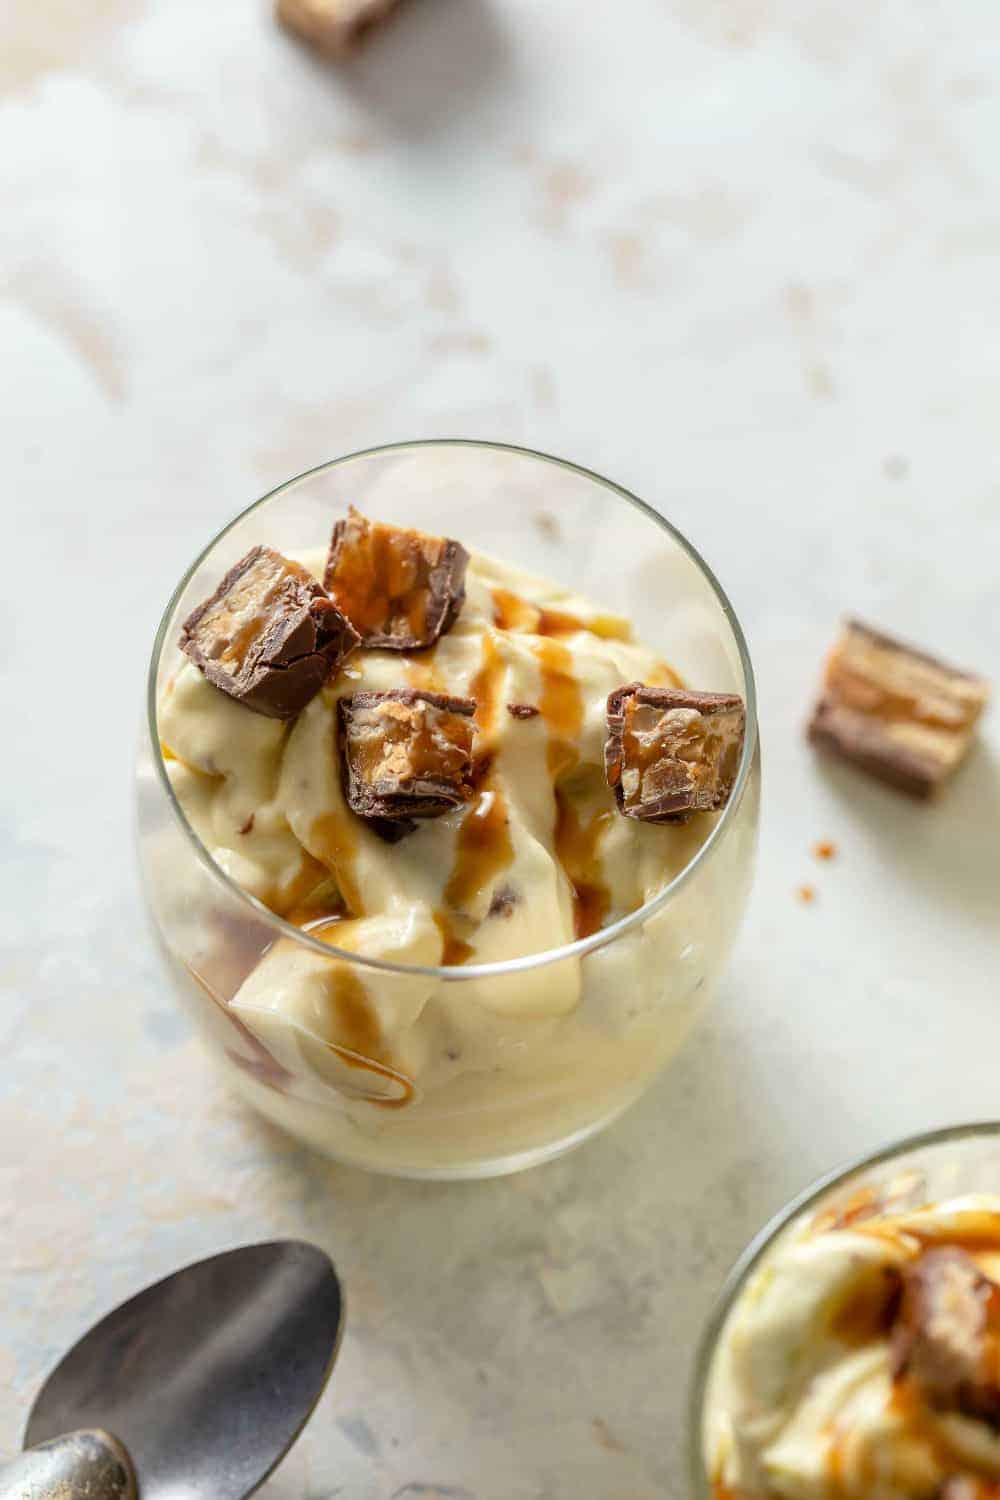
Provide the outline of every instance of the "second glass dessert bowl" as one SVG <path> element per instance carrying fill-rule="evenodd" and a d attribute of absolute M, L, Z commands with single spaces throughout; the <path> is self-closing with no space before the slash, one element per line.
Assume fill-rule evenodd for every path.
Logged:
<path fill-rule="evenodd" d="M 1000 1487 L 1000 1122 L 985 1122 L 934 1130 L 896 1142 L 820 1180 L 786 1207 L 750 1244 L 731 1274 L 701 1343 L 691 1393 L 689 1439 L 690 1493 L 697 1500 L 993 1500 Z"/>
<path fill-rule="evenodd" d="M 343 1163 L 406 1176 L 472 1177 L 521 1169 L 568 1149 L 620 1114 L 664 1067 L 707 1002 L 737 931 L 749 892 L 756 841 L 759 777 L 753 676 L 741 630 L 713 574 L 669 523 L 626 491 L 578 467 L 524 450 L 460 441 L 404 444 L 344 457 L 290 481 L 237 517 L 192 565 L 169 604 L 155 642 L 139 778 L 140 856 L 149 903 L 175 982 L 234 1084 L 266 1116 Z M 392 589 L 412 588 L 388 638 L 375 634 L 384 599 L 343 605 L 367 641 L 299 711 L 266 699 L 300 692 L 286 669 L 312 671 L 287 604 L 272 672 L 228 681 L 234 640 L 245 646 L 246 557 L 262 546 L 255 569 L 276 598 L 267 570 L 310 618 L 311 648 L 337 654 L 319 581 L 336 594 L 359 557 L 396 576 Z M 746 732 L 726 748 L 724 807 L 665 823 L 631 811 L 645 783 L 662 793 L 658 768 L 605 772 L 609 693 L 641 682 L 653 691 L 616 700 L 632 751 L 668 702 L 699 729 L 698 750 L 685 735 L 682 760 L 721 754 L 714 712 L 741 698 Z M 387 719 L 439 758 L 420 782 L 418 803 L 366 788 L 373 725 Z M 342 551 L 334 585 L 326 552 L 336 523 Z M 190 638 L 222 615 L 225 643 Z M 459 545 L 429 551 L 433 589 L 419 548 L 452 537 Z M 226 595 L 191 627 L 192 611 L 216 596 L 224 578 Z M 462 596 L 462 548 L 472 554 Z M 187 620 L 188 656 L 177 649 Z"/>

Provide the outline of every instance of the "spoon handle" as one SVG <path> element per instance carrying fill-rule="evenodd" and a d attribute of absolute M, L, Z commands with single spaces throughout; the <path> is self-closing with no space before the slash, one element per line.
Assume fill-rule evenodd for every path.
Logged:
<path fill-rule="evenodd" d="M 124 1447 L 108 1433 L 98 1430 L 83 1430 L 58 1437 L 20 1454 L 6 1463 L 0 1463 L 0 1500 L 83 1500 L 137 1500 L 138 1491 L 132 1463 Z"/>

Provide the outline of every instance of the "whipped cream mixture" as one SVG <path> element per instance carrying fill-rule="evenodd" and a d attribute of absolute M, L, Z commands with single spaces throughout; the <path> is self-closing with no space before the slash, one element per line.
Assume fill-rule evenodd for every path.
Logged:
<path fill-rule="evenodd" d="M 466 575 L 467 598 L 453 627 L 428 651 L 359 649 L 291 724 L 254 713 L 214 687 L 180 654 L 161 691 L 157 720 L 168 774 L 182 811 L 216 863 L 240 886 L 303 930 L 344 951 L 403 965 L 463 967 L 525 957 L 567 944 L 640 907 L 688 864 L 713 827 L 716 816 L 702 813 L 685 825 L 653 826 L 619 815 L 604 772 L 607 697 L 623 683 L 678 684 L 670 665 L 633 638 L 630 624 L 547 582 L 474 554 Z M 232 994 L 216 995 L 278 1065 L 268 1081 L 290 1099 L 336 1098 L 354 1129 L 381 1133 L 413 1129 L 424 1115 L 428 1153 L 464 1149 L 453 1127 L 426 1126 L 427 1114 L 475 1112 L 492 1150 L 552 1136 L 552 1111 L 561 1112 L 569 1129 L 623 1104 L 684 1036 L 707 973 L 702 947 L 666 924 L 652 950 L 653 924 L 583 961 L 573 959 L 460 983 L 358 966 L 282 938 L 255 960 Z M 402 687 L 475 699 L 475 791 L 469 804 L 424 822 L 397 843 L 387 843 L 346 805 L 336 741 L 337 703 L 341 696 Z M 720 962 L 742 905 L 743 881 L 733 877 L 733 914 L 697 909 L 697 936 L 715 938 L 710 963 Z M 314 578 L 322 578 L 324 554 L 299 556 Z M 748 868 L 752 835 L 738 846 L 740 872 Z M 275 1113 L 275 1098 L 254 1100 Z"/>
<path fill-rule="evenodd" d="M 863 1197 L 840 1217 L 827 1213 L 785 1232 L 751 1276 L 723 1328 L 709 1382 L 703 1434 L 706 1464 L 716 1500 L 985 1500 L 1000 1479 L 1000 1369 L 995 1364 L 993 1281 L 1000 1278 L 1000 1197 L 970 1195 L 905 1212 L 875 1209 Z M 924 1308 L 901 1299 L 901 1288 L 921 1282 Z M 987 1279 L 969 1296 L 964 1283 L 979 1273 Z"/>

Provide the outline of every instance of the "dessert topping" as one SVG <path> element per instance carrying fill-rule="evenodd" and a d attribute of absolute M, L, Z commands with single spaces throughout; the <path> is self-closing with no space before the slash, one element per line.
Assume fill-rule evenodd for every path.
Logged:
<path fill-rule="evenodd" d="M 214 593 L 186 618 L 179 645 L 209 681 L 255 713 L 282 720 L 298 715 L 359 642 L 359 636 L 328 595 L 303 567 L 269 548 L 256 546 L 226 574 Z"/>
<path fill-rule="evenodd" d="M 437 817 L 467 802 L 473 793 L 472 762 L 475 701 L 410 689 L 398 689 L 386 692 L 364 692 L 339 700 L 341 751 L 345 794 L 350 808 L 390 843 L 413 831 L 416 819 Z"/>
<path fill-rule="evenodd" d="M 745 733 L 745 707 L 736 695 L 702 693 L 632 684 L 617 689 L 608 697 L 605 763 L 607 777 L 622 815 L 652 823 L 683 822 L 694 812 L 719 810 L 728 801 L 738 771 Z"/>
<path fill-rule="evenodd" d="M 365 646 L 401 650 L 414 650 L 430 646 L 454 624 L 465 598 L 464 578 L 469 556 L 459 542 L 368 520 L 351 506 L 347 518 L 335 523 L 324 579 L 329 594 L 358 631 Z"/>
<path fill-rule="evenodd" d="M 968 1253 L 952 1246 L 927 1250 L 904 1269 L 902 1301 L 894 1329 L 892 1351 L 894 1375 L 915 1385 L 929 1405 L 939 1409 L 957 1411 L 1000 1427 L 1000 1287 L 984 1275 Z"/>

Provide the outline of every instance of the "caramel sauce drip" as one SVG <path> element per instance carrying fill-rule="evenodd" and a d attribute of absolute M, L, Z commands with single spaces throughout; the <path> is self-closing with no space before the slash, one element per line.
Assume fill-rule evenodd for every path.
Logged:
<path fill-rule="evenodd" d="M 573 656 L 566 646 L 551 640 L 543 640 L 534 649 L 541 668 L 541 690 L 539 708 L 549 730 L 548 767 L 555 780 L 576 764 L 578 756 L 573 742 L 579 735 L 583 721 L 584 706 L 580 685 L 573 672 Z"/>
<path fill-rule="evenodd" d="M 309 928 L 341 920 L 348 914 L 337 882 L 326 867 L 303 850 L 301 868 L 285 889 L 279 902 L 274 902 L 273 909 L 293 925 L 303 928 Z"/>
<path fill-rule="evenodd" d="M 334 972 L 334 1016 L 339 1047 L 344 1047 L 364 1057 L 373 1058 L 378 1056 L 382 1039 L 380 1026 L 370 1005 L 367 990 L 359 975 L 352 968 L 339 963 Z"/>
<path fill-rule="evenodd" d="M 926 1248 L 939 1245 L 963 1249 L 972 1255 L 987 1252 L 1000 1253 L 1000 1214 L 989 1210 L 973 1210 L 962 1214 L 960 1222 L 949 1228 L 946 1236 L 935 1235 L 930 1227 L 908 1225 L 905 1232 Z"/>
<path fill-rule="evenodd" d="M 550 637 L 563 635 L 591 629 L 590 625 L 565 612 L 543 607 L 539 609 L 535 633 Z"/>
<path fill-rule="evenodd" d="M 491 767 L 492 755 L 480 760 L 475 773 L 479 786 L 477 794 L 459 829 L 455 863 L 444 892 L 445 900 L 449 908 L 461 910 L 472 897 L 512 862 L 514 853 L 509 830 L 509 818 L 505 799 Z M 479 734 L 484 735 L 495 725 L 498 715 L 505 664 L 494 637 L 488 634 L 483 637 L 481 663 L 470 685 L 469 695 L 476 703 L 475 724 Z"/>
<path fill-rule="evenodd" d="M 324 814 L 316 820 L 311 831 L 311 838 L 325 865 L 334 872 L 347 913 L 354 917 L 364 916 L 364 908 L 355 873 L 355 866 L 358 849 L 357 832 L 351 821 L 351 814 L 341 809 Z"/>
<path fill-rule="evenodd" d="M 558 780 L 577 765 L 578 753 L 574 742 L 578 737 L 583 724 L 584 704 L 579 682 L 573 673 L 573 655 L 566 646 L 548 639 L 537 644 L 535 651 L 541 670 L 540 710 L 550 733 L 546 759 L 554 784 L 556 815 L 554 834 L 555 852 L 571 886 L 574 900 L 574 927 L 576 938 L 589 936 L 603 925 L 611 905 L 611 894 L 602 877 L 602 869 L 598 851 L 602 835 L 615 815 L 609 804 L 583 822 Z"/>
<path fill-rule="evenodd" d="M 1000 1255 L 1000 1214 L 985 1210 L 962 1215 L 962 1224 L 950 1225 L 946 1234 L 936 1233 L 930 1225 L 925 1227 L 908 1222 L 904 1225 L 899 1223 L 891 1216 L 887 1219 L 859 1219 L 852 1224 L 854 1231 L 910 1253 L 924 1249 L 943 1247 L 962 1249 L 973 1257 L 989 1253 Z M 821 1221 L 819 1228 L 830 1227 Z"/>
<path fill-rule="evenodd" d="M 539 612 L 537 608 L 513 592 L 498 587 L 491 589 L 495 624 L 498 628 L 515 631 L 532 629 L 537 620 Z"/>
<path fill-rule="evenodd" d="M 469 695 L 476 703 L 476 724 L 479 734 L 484 735 L 494 727 L 499 709 L 500 689 L 505 669 L 505 664 L 494 637 L 488 633 L 483 636 L 481 663 L 470 684 Z"/>
<path fill-rule="evenodd" d="M 458 965 L 467 961 L 475 951 L 461 936 L 462 925 L 470 925 L 463 911 L 473 898 L 512 863 L 514 855 L 506 800 L 487 759 L 481 761 L 474 773 L 479 787 L 458 831 L 455 860 L 444 891 L 443 906 L 433 914 L 443 940 L 442 965 Z M 469 696 L 476 701 L 475 721 L 478 734 L 485 735 L 495 725 L 499 710 L 505 663 L 494 637 L 488 633 L 483 636 L 481 663 L 470 685 Z"/>
<path fill-rule="evenodd" d="M 839 1434 L 835 1424 L 832 1424 L 826 1434 L 829 1440 L 826 1470 L 831 1490 L 833 1495 L 839 1495 L 842 1490 L 844 1475 L 844 1456 Z"/>
<path fill-rule="evenodd" d="M 452 911 L 463 911 L 475 895 L 494 881 L 495 877 L 510 865 L 514 856 L 506 801 L 500 787 L 488 776 L 465 816 L 458 832 L 456 858 L 444 892 L 446 907 Z"/>
<path fill-rule="evenodd" d="M 402 623 L 410 636 L 419 637 L 425 635 L 431 561 L 428 551 L 441 552 L 440 542 L 379 523 L 373 523 L 354 513 L 348 516 L 340 542 L 335 573 L 327 573 L 326 589 L 362 636 L 374 633 L 399 633 Z"/>
<path fill-rule="evenodd" d="M 474 950 L 460 935 L 462 926 L 471 920 L 464 913 L 477 893 L 494 884 L 496 877 L 513 862 L 514 852 L 506 803 L 502 790 L 488 772 L 458 831 L 455 861 L 444 891 L 444 906 L 433 914 L 444 941 L 442 964 L 461 964 L 471 956 Z"/>
<path fill-rule="evenodd" d="M 474 953 L 473 947 L 462 939 L 456 930 L 455 919 L 453 915 L 444 910 L 440 909 L 433 913 L 433 918 L 442 938 L 443 944 L 440 962 L 445 966 L 456 966 L 465 963 Z"/>
<path fill-rule="evenodd" d="M 574 900 L 574 928 L 577 939 L 589 936 L 603 925 L 611 904 L 611 895 L 602 878 L 602 869 L 598 851 L 601 836 L 614 817 L 614 813 L 610 808 L 600 810 L 585 822 L 581 820 L 563 789 L 557 787 L 555 791 L 556 801 L 556 819 L 554 839 L 556 855 L 572 887 Z"/>
<path fill-rule="evenodd" d="M 499 628 L 551 637 L 556 637 L 583 632 L 588 632 L 604 639 L 631 640 L 631 630 L 626 622 L 610 615 L 597 615 L 586 621 L 565 611 L 536 605 L 509 590 L 498 587 L 491 590 L 494 612 L 494 621 Z"/>
<path fill-rule="evenodd" d="M 412 1081 L 393 1067 L 385 1054 L 381 1029 L 371 1005 L 367 990 L 360 974 L 341 961 L 333 972 L 333 1019 L 338 1041 L 327 1043 L 328 1048 L 348 1067 L 366 1071 L 391 1083 L 402 1091 L 398 1097 L 366 1096 L 366 1101 L 379 1107 L 393 1109 L 405 1107 L 413 1100 L 415 1090 Z"/>

